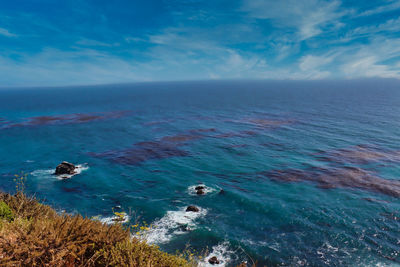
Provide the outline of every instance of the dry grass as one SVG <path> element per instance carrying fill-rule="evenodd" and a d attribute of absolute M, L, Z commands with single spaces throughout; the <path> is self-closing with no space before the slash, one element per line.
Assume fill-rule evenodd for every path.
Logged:
<path fill-rule="evenodd" d="M 80 216 L 58 215 L 51 207 L 39 203 L 36 199 L 26 197 L 22 192 L 12 195 L 0 193 L 0 202 L 3 201 L 11 210 L 13 214 L 13 221 L 0 217 L 0 266 L 149 266 L 194 266 L 184 258 L 162 252 L 155 246 L 149 245 L 135 238 L 131 238 L 129 231 L 118 224 L 110 226 Z"/>

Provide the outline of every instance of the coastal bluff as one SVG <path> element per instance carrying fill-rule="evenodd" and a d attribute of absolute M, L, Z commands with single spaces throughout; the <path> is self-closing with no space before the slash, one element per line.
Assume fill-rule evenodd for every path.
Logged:
<path fill-rule="evenodd" d="M 188 267 L 196 265 L 182 257 L 163 252 L 156 246 L 150 245 L 136 238 L 132 238 L 128 229 L 121 224 L 106 225 L 98 221 L 89 219 L 78 215 L 59 214 L 49 206 L 40 203 L 35 199 L 20 193 L 13 195 L 0 192 L 0 266 L 138 266 L 162 266 L 166 267 L 179 266 Z"/>

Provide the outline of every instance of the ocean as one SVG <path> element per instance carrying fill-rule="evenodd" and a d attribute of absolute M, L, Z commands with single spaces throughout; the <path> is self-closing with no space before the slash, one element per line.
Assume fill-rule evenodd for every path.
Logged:
<path fill-rule="evenodd" d="M 25 190 L 61 212 L 92 217 L 111 224 L 115 211 L 126 211 L 125 224 L 145 223 L 151 228 L 140 233 L 140 237 L 168 252 L 190 248 L 197 253 L 209 255 L 200 264 L 207 266 L 207 258 L 216 255 L 221 261 L 220 266 L 233 266 L 242 262 L 256 262 L 260 266 L 393 266 L 400 265 L 400 82 L 395 80 L 372 79 L 344 81 L 213 81 L 146 83 L 56 88 L 10 88 L 0 90 L 0 191 L 15 192 L 15 175 L 27 175 Z M 62 160 L 78 164 L 79 173 L 67 179 L 52 174 Z M 199 206 L 199 212 L 185 212 L 187 205 Z M 197 195 L 196 186 L 203 186 L 204 195 Z"/>

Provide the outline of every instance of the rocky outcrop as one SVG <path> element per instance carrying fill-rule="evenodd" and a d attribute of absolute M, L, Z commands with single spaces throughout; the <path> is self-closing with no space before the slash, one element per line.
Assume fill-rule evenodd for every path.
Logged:
<path fill-rule="evenodd" d="M 186 212 L 199 212 L 199 208 L 195 206 L 189 206 L 186 208 Z"/>
<path fill-rule="evenodd" d="M 217 257 L 214 256 L 212 257 L 208 260 L 209 263 L 213 265 L 217 264 L 221 263 L 220 262 Z"/>
<path fill-rule="evenodd" d="M 62 175 L 66 174 L 71 175 L 76 174 L 75 168 L 76 170 L 76 168 L 74 164 L 64 161 L 62 163 L 57 166 L 54 174 L 57 175 Z"/>
<path fill-rule="evenodd" d="M 196 191 L 196 194 L 199 195 L 204 195 L 205 193 L 206 192 L 202 189 L 200 189 Z"/>

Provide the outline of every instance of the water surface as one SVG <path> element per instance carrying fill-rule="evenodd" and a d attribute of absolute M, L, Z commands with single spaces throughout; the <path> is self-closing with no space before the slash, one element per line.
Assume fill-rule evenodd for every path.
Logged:
<path fill-rule="evenodd" d="M 145 236 L 149 242 L 160 245 L 163 250 L 173 252 L 188 245 L 199 252 L 208 247 L 211 255 L 217 255 L 229 266 L 252 259 L 260 265 L 277 266 L 388 266 L 400 263 L 400 164 L 400 83 L 392 80 L 368 80 L 336 82 L 251 82 L 245 81 L 160 83 L 64 88 L 8 89 L 0 91 L 0 190 L 14 192 L 14 174 L 28 173 L 27 190 L 58 210 L 111 220 L 113 208 L 120 208 L 130 215 L 128 223 L 134 224 L 137 219 L 154 226 Z M 81 165 L 81 173 L 69 179 L 59 179 L 51 173 L 63 159 Z M 206 185 L 206 194 L 199 197 L 193 187 L 200 184 Z M 200 206 L 200 212 L 187 214 L 184 210 L 189 205 Z"/>

